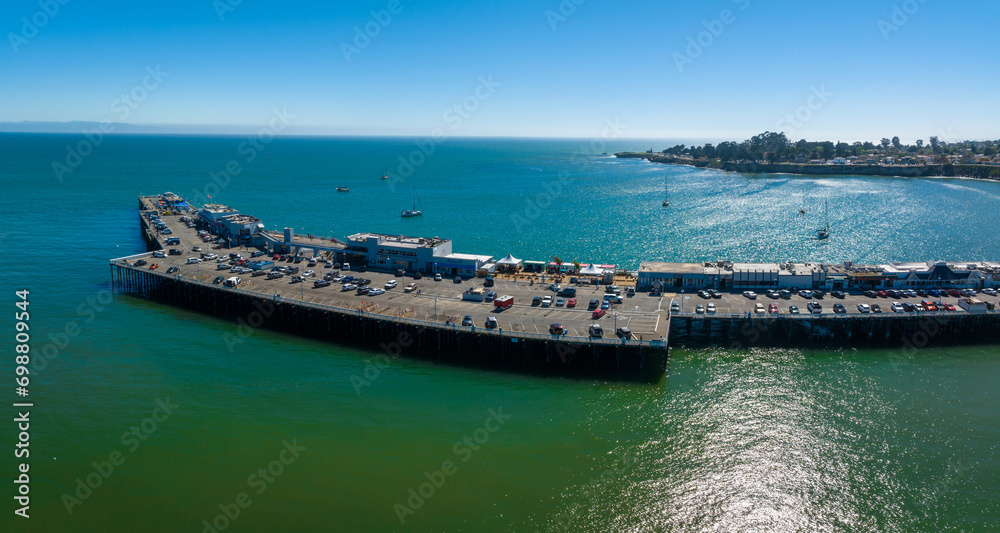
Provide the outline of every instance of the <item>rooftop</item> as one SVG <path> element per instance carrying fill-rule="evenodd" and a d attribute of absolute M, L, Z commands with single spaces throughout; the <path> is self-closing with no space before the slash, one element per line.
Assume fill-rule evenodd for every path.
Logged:
<path fill-rule="evenodd" d="M 431 238 L 415 237 L 411 237 L 400 235 L 391 235 L 372 233 L 357 233 L 346 238 L 353 242 L 365 242 L 370 239 L 374 238 L 379 240 L 380 244 L 384 244 L 408 247 L 421 247 L 432 248 L 449 241 L 436 237 Z"/>
<path fill-rule="evenodd" d="M 234 213 L 238 210 L 221 204 L 207 204 L 202 209 L 206 211 L 212 213 L 223 213 L 230 212 Z"/>
<path fill-rule="evenodd" d="M 704 273 L 704 267 L 702 263 L 684 263 L 662 262 L 641 262 L 639 272 L 659 272 L 676 273 L 699 274 Z"/>

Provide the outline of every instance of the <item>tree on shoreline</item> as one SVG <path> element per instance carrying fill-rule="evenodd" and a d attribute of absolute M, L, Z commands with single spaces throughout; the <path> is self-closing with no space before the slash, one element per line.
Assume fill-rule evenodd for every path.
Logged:
<path fill-rule="evenodd" d="M 951 162 L 950 156 L 973 156 L 978 153 L 991 158 L 1000 153 L 1000 140 L 988 141 L 968 141 L 944 143 L 936 136 L 929 136 L 929 146 L 919 139 L 912 145 L 904 145 L 897 136 L 881 138 L 878 144 L 869 141 L 852 143 L 824 141 L 808 141 L 804 139 L 793 142 L 788 139 L 784 133 L 767 131 L 740 142 L 727 141 L 716 144 L 708 143 L 702 146 L 687 146 L 682 143 L 661 151 L 664 155 L 697 160 L 717 161 L 721 163 L 736 162 L 792 162 L 804 156 L 809 160 L 855 157 L 880 161 L 885 157 L 926 156 L 936 162 Z"/>

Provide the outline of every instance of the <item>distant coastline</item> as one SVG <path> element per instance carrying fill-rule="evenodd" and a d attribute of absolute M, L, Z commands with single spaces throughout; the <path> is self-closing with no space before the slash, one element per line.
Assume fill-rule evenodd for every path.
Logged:
<path fill-rule="evenodd" d="M 754 161 L 726 161 L 688 158 L 649 152 L 621 152 L 613 155 L 619 158 L 641 159 L 656 163 L 690 166 L 698 168 L 710 168 L 729 172 L 775 174 L 826 175 L 861 175 L 907 177 L 961 177 L 996 181 L 1000 181 L 1000 165 L 956 164 L 949 163 L 917 165 L 825 164 L 797 163 L 769 163 Z"/>

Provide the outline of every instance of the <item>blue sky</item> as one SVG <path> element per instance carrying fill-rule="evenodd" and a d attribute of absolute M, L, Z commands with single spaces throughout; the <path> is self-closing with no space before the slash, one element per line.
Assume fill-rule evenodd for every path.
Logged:
<path fill-rule="evenodd" d="M 963 139 L 1000 138 L 998 33 L 994 30 L 1000 9 L 998 2 L 952 3 L 936 0 L 844 0 L 836 2 L 729 0 L 672 2 L 584 0 L 443 2 L 402 0 L 384 28 L 371 14 L 394 5 L 391 1 L 317 2 L 270 2 L 243 0 L 220 18 L 216 10 L 228 0 L 176 1 L 167 5 L 69 0 L 52 16 L 42 15 L 39 1 L 7 0 L 0 9 L 4 39 L 0 46 L 0 121 L 121 120 L 121 98 L 143 82 L 147 67 L 170 73 L 131 108 L 123 123 L 182 126 L 198 132 L 264 128 L 276 108 L 296 115 L 285 133 L 424 135 L 442 127 L 451 135 L 595 137 L 609 120 L 622 124 L 623 138 L 741 139 L 766 130 L 784 130 L 796 139 L 865 140 L 897 135 L 906 142 L 935 135 Z M 355 45 L 356 27 L 379 31 L 346 59 L 343 47 Z M 474 107 L 457 125 L 445 113 L 464 102 Z M 474 97 L 481 78 L 495 81 L 494 90 Z M 21 17 L 45 22 L 34 36 Z"/>

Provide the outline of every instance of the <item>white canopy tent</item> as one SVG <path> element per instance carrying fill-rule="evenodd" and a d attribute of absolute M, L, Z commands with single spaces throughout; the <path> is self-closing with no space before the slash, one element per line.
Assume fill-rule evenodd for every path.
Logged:
<path fill-rule="evenodd" d="M 598 276 L 604 273 L 603 269 L 599 268 L 592 264 L 585 267 L 583 267 L 578 274 L 587 276 L 588 275 Z"/>
<path fill-rule="evenodd" d="M 516 258 L 509 253 L 507 256 L 500 260 L 496 262 L 497 265 L 506 266 L 520 266 L 523 260 Z"/>

